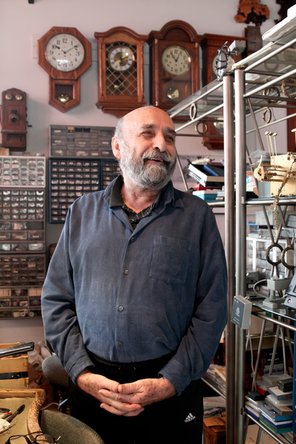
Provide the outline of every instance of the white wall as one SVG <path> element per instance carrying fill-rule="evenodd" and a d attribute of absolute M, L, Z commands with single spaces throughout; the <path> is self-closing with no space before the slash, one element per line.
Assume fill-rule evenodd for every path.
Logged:
<path fill-rule="evenodd" d="M 109 0 L 105 2 L 97 0 L 35 0 L 35 4 L 29 4 L 27 0 L 0 0 L 0 92 L 9 88 L 19 88 L 27 93 L 27 111 L 29 127 L 27 137 L 27 150 L 33 154 L 39 152 L 49 155 L 49 144 L 48 133 L 49 125 L 55 124 L 64 125 L 85 125 L 114 126 L 116 122 L 116 117 L 104 113 L 96 107 L 97 97 L 97 62 L 94 32 L 103 32 L 115 26 L 125 26 L 141 34 L 148 34 L 152 30 L 159 30 L 168 21 L 176 19 L 184 20 L 193 26 L 198 34 L 210 33 L 231 35 L 244 37 L 245 25 L 236 23 L 234 17 L 237 12 L 239 0 L 153 0 L 123 0 Z M 81 80 L 81 104 L 65 114 L 48 105 L 48 94 L 49 82 L 47 73 L 38 65 L 36 41 L 53 26 L 69 26 L 78 28 L 93 44 L 93 63 L 91 69 L 84 74 Z M 0 342 L 31 340 L 37 341 L 43 338 L 42 324 L 40 319 L 0 320 Z M 203 153 L 212 157 L 221 156 L 221 152 L 210 152 L 201 145 L 200 139 L 178 138 L 179 153 L 199 155 Z M 270 10 L 271 16 L 261 27 L 262 34 L 274 25 L 274 20 L 279 18 L 278 13 L 279 7 L 274 0 L 265 1 Z M 48 226 L 48 242 L 55 241 L 61 227 Z"/>

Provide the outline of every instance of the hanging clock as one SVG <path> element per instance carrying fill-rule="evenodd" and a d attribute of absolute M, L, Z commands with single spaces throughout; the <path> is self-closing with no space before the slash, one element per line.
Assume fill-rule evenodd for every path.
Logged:
<path fill-rule="evenodd" d="M 49 75 L 50 84 L 49 93 L 49 103 L 60 111 L 64 112 L 76 106 L 80 103 L 80 78 L 84 72 L 90 68 L 91 64 L 91 44 L 76 28 L 68 27 L 53 27 L 38 40 L 38 61 L 40 65 Z"/>
<path fill-rule="evenodd" d="M 126 27 L 116 27 L 104 32 L 95 32 L 94 35 L 97 41 L 98 59 L 98 98 L 97 107 L 102 109 L 103 111 L 119 117 L 136 108 L 145 105 L 144 88 L 144 45 L 147 39 L 147 35 L 141 35 Z"/>
<path fill-rule="evenodd" d="M 150 47 L 150 56 L 151 76 L 150 87 L 152 104 L 167 110 L 186 97 L 190 95 L 199 89 L 199 44 L 200 38 L 192 26 L 184 21 L 178 20 L 174 20 L 165 24 L 160 31 L 151 31 L 148 40 Z"/>

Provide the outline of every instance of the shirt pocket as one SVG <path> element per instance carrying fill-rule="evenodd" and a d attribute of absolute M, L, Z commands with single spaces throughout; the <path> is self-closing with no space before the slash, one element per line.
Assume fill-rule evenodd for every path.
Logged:
<path fill-rule="evenodd" d="M 168 283 L 182 284 L 185 282 L 189 267 L 190 253 L 190 242 L 185 239 L 181 239 L 161 235 L 154 237 L 153 243 L 152 260 L 151 260 L 149 276 L 151 278 L 158 279 Z"/>

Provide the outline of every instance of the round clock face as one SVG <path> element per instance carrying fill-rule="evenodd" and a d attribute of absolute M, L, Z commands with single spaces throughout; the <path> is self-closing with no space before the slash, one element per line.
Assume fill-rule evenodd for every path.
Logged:
<path fill-rule="evenodd" d="M 191 58 L 187 50 L 179 45 L 173 45 L 168 47 L 163 51 L 162 58 L 162 63 L 163 67 L 169 74 L 178 76 L 187 73 L 190 69 L 191 62 Z"/>
<path fill-rule="evenodd" d="M 127 70 L 132 66 L 135 61 L 135 57 L 133 52 L 131 48 L 128 46 L 120 46 L 113 48 L 109 53 L 109 63 L 112 69 L 119 72 L 123 72 Z"/>
<path fill-rule="evenodd" d="M 85 52 L 83 45 L 80 40 L 76 37 L 70 34 L 62 33 L 54 36 L 47 42 L 45 53 L 45 57 L 48 63 L 53 67 L 59 71 L 66 72 L 72 71 L 76 69 L 83 63 Z"/>

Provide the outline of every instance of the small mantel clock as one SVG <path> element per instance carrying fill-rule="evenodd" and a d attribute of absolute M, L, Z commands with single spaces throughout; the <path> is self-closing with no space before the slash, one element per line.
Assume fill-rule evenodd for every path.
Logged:
<path fill-rule="evenodd" d="M 80 77 L 91 67 L 91 44 L 76 28 L 70 27 L 53 27 L 38 40 L 38 61 L 40 65 L 49 75 L 50 84 L 49 93 L 49 103 L 60 111 L 64 112 L 76 106 L 80 103 Z"/>
<path fill-rule="evenodd" d="M 94 35 L 97 41 L 98 59 L 98 98 L 97 107 L 102 109 L 103 111 L 119 117 L 134 109 L 145 105 L 144 88 L 144 45 L 147 39 L 147 35 L 141 35 L 126 27 L 115 27 L 105 32 L 95 32 Z"/>
<path fill-rule="evenodd" d="M 164 25 L 160 31 L 151 31 L 149 35 L 148 42 L 150 46 L 151 86 L 151 100 L 152 104 L 166 110 L 171 108 L 184 98 L 192 94 L 199 89 L 199 45 L 200 37 L 191 25 L 181 20 L 172 20 Z"/>

